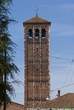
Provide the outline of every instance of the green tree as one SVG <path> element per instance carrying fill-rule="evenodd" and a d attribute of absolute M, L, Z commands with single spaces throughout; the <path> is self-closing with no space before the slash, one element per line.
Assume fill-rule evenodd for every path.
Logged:
<path fill-rule="evenodd" d="M 13 61 L 14 57 L 15 43 L 14 44 L 11 38 L 11 33 L 10 35 L 9 30 L 8 28 L 10 23 L 14 21 L 15 20 L 10 19 L 10 18 L 9 14 L 10 16 L 9 8 L 10 10 L 10 5 L 12 1 L 13 0 L 0 0 L 0 107 L 1 105 L 3 106 L 3 110 L 7 110 L 6 109 L 7 102 L 8 104 L 11 100 L 10 95 L 14 94 L 14 89 L 12 85 L 13 80 L 14 82 L 15 80 L 15 73 L 18 73 L 19 69 L 17 67 L 14 63 L 14 59 Z M 11 79 L 12 81 L 11 83 L 10 81 Z"/>

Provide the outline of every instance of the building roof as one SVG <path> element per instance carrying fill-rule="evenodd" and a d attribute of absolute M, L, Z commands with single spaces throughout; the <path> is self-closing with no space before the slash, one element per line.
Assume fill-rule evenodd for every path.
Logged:
<path fill-rule="evenodd" d="M 67 94 L 60 96 L 52 100 L 48 100 L 44 102 L 39 103 L 41 102 L 32 102 L 27 106 L 31 108 L 34 107 L 47 108 L 74 108 L 74 93 L 67 93 Z M 34 106 L 33 107 L 33 105 L 34 105 Z"/>
<path fill-rule="evenodd" d="M 24 105 L 16 103 L 17 102 L 10 102 L 12 103 L 8 103 L 7 106 L 7 110 L 24 110 Z M 0 110 L 3 110 L 3 106 L 1 106 Z"/>
<path fill-rule="evenodd" d="M 27 20 L 23 23 L 23 25 L 28 24 L 50 24 L 52 23 L 38 16 L 34 16 L 36 17 L 32 17 L 31 19 Z"/>
<path fill-rule="evenodd" d="M 59 96 L 59 97 L 52 100 L 51 103 L 49 101 L 49 106 L 53 107 L 54 108 L 74 108 L 74 93 L 69 93 L 62 96 Z"/>
<path fill-rule="evenodd" d="M 39 101 L 37 102 L 32 102 L 28 104 L 30 105 L 25 105 L 25 106 L 14 102 L 9 103 L 7 107 L 7 110 L 14 110 L 12 109 L 17 110 L 24 110 L 25 109 L 26 110 L 26 107 L 29 108 L 35 107 L 36 109 L 37 107 L 44 108 L 74 108 L 74 93 L 68 93 L 62 96 L 60 96 L 52 100 L 48 100 L 40 103 Z"/>
<path fill-rule="evenodd" d="M 26 106 L 30 108 L 34 107 L 47 108 L 74 108 L 74 93 L 68 93 L 66 94 L 65 94 L 56 98 L 52 100 L 48 100 L 40 103 L 41 102 L 35 102 L 37 101 L 29 103 L 29 105 L 25 105 L 26 108 Z M 17 104 L 19 106 L 23 108 L 23 105 Z M 16 103 L 12 103 L 15 104 L 16 106 Z"/>

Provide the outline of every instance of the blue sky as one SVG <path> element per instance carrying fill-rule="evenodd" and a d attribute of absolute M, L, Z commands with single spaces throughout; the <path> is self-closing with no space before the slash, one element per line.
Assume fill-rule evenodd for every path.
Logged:
<path fill-rule="evenodd" d="M 20 70 L 20 72 L 18 76 L 15 77 L 23 82 L 21 83 L 23 84 L 16 86 L 15 85 L 15 90 L 16 96 L 13 100 L 19 103 L 23 103 L 24 101 L 24 64 L 24 40 L 23 23 L 22 25 L 23 21 L 24 21 L 34 16 L 35 16 L 37 8 L 38 10 L 39 8 L 38 15 L 52 22 L 51 29 L 51 57 L 51 71 L 50 75 L 51 79 L 50 81 L 51 87 L 51 94 L 52 98 L 55 97 L 56 97 L 58 88 L 59 89 L 61 89 L 61 94 L 67 93 L 70 92 L 74 92 L 74 84 L 73 86 L 74 80 L 74 76 L 73 78 L 74 72 L 74 0 L 22 0 L 16 1 L 18 0 L 13 0 L 13 3 L 11 7 L 12 17 L 17 20 L 17 23 L 11 25 L 10 28 L 10 32 L 12 33 L 13 37 L 13 41 L 17 44 L 15 57 L 15 61 Z M 69 86 L 64 87 L 65 85 L 69 85 Z M 71 85 L 69 84 L 73 84 Z"/>

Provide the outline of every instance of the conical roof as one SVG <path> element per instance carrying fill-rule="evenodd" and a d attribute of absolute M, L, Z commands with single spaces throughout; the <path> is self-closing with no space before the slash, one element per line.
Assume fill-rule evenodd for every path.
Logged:
<path fill-rule="evenodd" d="M 34 16 L 36 17 L 32 17 L 31 19 L 27 20 L 23 23 L 24 25 L 29 24 L 50 24 L 52 23 L 38 16 Z"/>

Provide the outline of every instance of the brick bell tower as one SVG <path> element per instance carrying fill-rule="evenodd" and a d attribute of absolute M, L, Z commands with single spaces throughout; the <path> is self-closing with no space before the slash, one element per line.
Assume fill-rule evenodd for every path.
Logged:
<path fill-rule="evenodd" d="M 23 23 L 24 29 L 24 40 L 25 56 L 25 105 L 27 108 L 40 107 L 42 106 L 42 103 L 45 103 L 50 94 L 50 70 L 49 65 L 50 67 L 49 51 L 50 38 L 49 34 L 51 22 L 49 22 L 38 16 L 36 16 L 28 20 Z"/>

